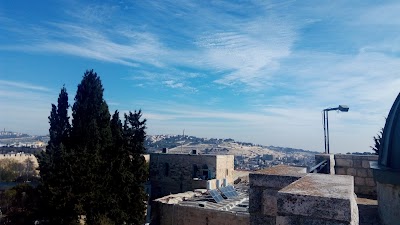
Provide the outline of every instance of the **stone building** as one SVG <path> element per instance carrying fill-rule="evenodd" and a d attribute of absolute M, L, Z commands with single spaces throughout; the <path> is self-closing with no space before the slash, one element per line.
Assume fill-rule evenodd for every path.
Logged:
<path fill-rule="evenodd" d="M 203 189 L 196 189 L 198 190 L 171 195 L 155 200 L 153 211 L 154 213 L 151 222 L 152 225 L 230 225 L 250 225 L 250 215 L 248 212 L 248 194 L 239 192 L 239 196 L 232 199 L 225 199 L 222 201 L 217 203 L 207 194 L 207 190 Z"/>
<path fill-rule="evenodd" d="M 201 188 L 207 188 L 207 184 L 211 188 L 216 188 L 217 185 L 222 185 L 223 182 L 232 183 L 234 178 L 234 155 L 209 155 L 185 154 L 151 153 L 150 156 L 150 170 L 151 198 L 153 199 L 161 197 L 166 195 L 185 192 Z"/>
<path fill-rule="evenodd" d="M 359 223 L 359 212 L 354 191 L 354 178 L 349 175 L 311 174 L 306 172 L 306 168 L 285 166 L 277 166 L 250 173 L 247 189 L 237 184 L 235 188 L 239 195 L 233 198 L 226 196 L 221 200 L 217 201 L 211 191 L 218 192 L 224 197 L 223 190 L 201 190 L 165 196 L 154 201 L 153 215 L 151 225 L 201 225 L 205 224 L 241 225 L 320 225 L 374 225 L 380 222 L 372 221 Z"/>

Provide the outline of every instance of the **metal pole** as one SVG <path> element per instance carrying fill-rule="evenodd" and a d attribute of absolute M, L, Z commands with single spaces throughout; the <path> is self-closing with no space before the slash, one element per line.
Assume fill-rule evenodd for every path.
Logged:
<path fill-rule="evenodd" d="M 327 136 L 327 154 L 330 154 L 329 141 L 329 123 L 328 116 L 328 112 L 327 110 L 326 118 L 326 122 Z"/>
<path fill-rule="evenodd" d="M 324 143 L 325 155 L 327 152 L 327 146 L 326 142 L 327 144 L 326 139 L 327 141 L 326 136 L 326 119 L 325 115 L 326 111 L 324 109 L 323 114 L 323 124 L 324 128 L 323 126 L 324 132 Z"/>

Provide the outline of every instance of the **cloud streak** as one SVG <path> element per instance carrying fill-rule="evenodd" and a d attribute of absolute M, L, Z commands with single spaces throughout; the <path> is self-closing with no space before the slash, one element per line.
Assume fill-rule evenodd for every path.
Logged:
<path fill-rule="evenodd" d="M 19 82 L 3 80 L 0 80 L 0 85 L 3 86 L 11 88 L 19 88 L 36 91 L 39 91 L 48 92 L 52 90 L 46 87 L 32 84 L 31 84 L 23 82 Z"/>

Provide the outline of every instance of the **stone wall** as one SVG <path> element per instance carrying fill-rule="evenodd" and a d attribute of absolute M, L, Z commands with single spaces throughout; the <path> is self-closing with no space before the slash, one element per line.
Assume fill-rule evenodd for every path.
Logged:
<path fill-rule="evenodd" d="M 25 163 L 25 160 L 29 159 L 32 161 L 33 165 L 34 168 L 38 168 L 39 165 L 38 164 L 37 158 L 32 154 L 18 153 L 14 153 L 10 154 L 8 153 L 6 154 L 0 154 L 0 160 L 5 159 L 11 159 L 16 161 L 19 163 Z M 38 170 L 35 170 L 36 175 L 37 174 L 39 173 Z"/>
<path fill-rule="evenodd" d="M 153 219 L 151 224 L 164 225 L 249 225 L 249 213 L 235 213 L 227 211 L 223 211 L 210 209 L 205 209 L 197 207 L 184 206 L 177 204 L 171 204 L 159 203 L 153 207 L 153 212 L 159 217 Z"/>
<path fill-rule="evenodd" d="M 232 184 L 234 180 L 234 156 L 232 155 L 217 155 L 216 158 L 217 162 L 216 163 L 216 176 L 215 178 L 221 181 L 221 185 L 223 179 L 226 178 L 228 182 Z"/>
<path fill-rule="evenodd" d="M 234 155 L 203 155 L 181 154 L 173 154 L 155 153 L 150 155 L 150 170 L 151 196 L 152 199 L 158 198 L 166 195 L 184 192 L 193 190 L 197 188 L 206 188 L 207 180 L 211 180 L 212 188 L 215 188 L 216 180 L 214 179 L 219 179 L 221 185 L 225 177 L 228 183 L 232 183 L 234 178 L 233 174 L 234 170 Z"/>
<path fill-rule="evenodd" d="M 350 175 L 354 177 L 354 192 L 359 196 L 371 198 L 376 199 L 377 197 L 376 187 L 376 183 L 373 177 L 373 173 L 369 163 L 371 161 L 378 161 L 378 155 L 366 155 L 334 154 L 335 164 L 335 174 L 340 175 Z"/>

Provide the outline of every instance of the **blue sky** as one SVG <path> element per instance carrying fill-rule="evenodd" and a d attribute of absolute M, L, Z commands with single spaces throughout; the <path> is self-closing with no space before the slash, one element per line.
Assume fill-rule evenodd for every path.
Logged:
<path fill-rule="evenodd" d="M 396 1 L 286 1 L 69 1 L 28 1 L 2 0 L 0 7 L 0 128 L 34 134 L 46 134 L 48 130 L 48 117 L 52 103 L 56 102 L 60 88 L 65 84 L 72 104 L 77 85 L 86 69 L 94 69 L 101 77 L 105 90 L 105 98 L 112 111 L 118 109 L 122 112 L 141 108 L 148 121 L 148 134 L 181 134 L 184 128 L 186 134 L 204 137 L 229 138 L 263 144 L 323 151 L 322 109 L 346 103 L 351 108 L 348 113 L 329 112 L 331 152 L 371 151 L 369 146 L 373 144 L 372 138 L 384 124 L 384 119 L 400 89 L 400 2 Z"/>

